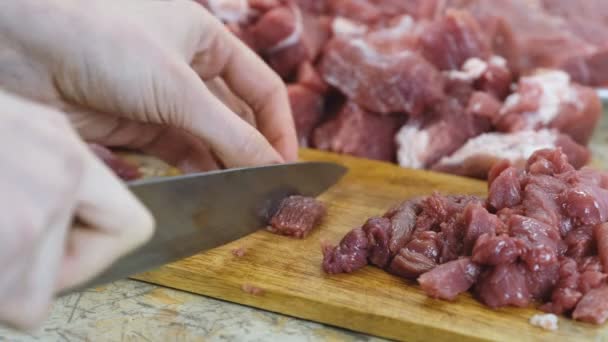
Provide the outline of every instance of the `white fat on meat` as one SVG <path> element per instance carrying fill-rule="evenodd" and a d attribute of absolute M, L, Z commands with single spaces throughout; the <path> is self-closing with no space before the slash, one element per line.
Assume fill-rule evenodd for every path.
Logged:
<path fill-rule="evenodd" d="M 474 57 L 466 60 L 461 69 L 462 70 L 453 70 L 445 72 L 446 76 L 451 79 L 464 81 L 467 82 L 471 82 L 481 77 L 488 67 L 488 63 L 478 58 Z"/>
<path fill-rule="evenodd" d="M 397 39 L 406 35 L 411 32 L 414 28 L 414 21 L 411 16 L 407 15 L 403 15 L 395 19 L 388 27 L 384 27 L 381 29 L 376 30 L 372 32 L 374 36 L 383 39 Z"/>
<path fill-rule="evenodd" d="M 495 132 L 482 134 L 474 138 L 469 140 L 458 150 L 449 156 L 443 157 L 438 164 L 444 166 L 459 165 L 471 158 L 482 155 L 486 155 L 494 157 L 498 159 L 506 159 L 513 163 L 527 159 L 536 151 L 540 149 L 555 148 L 558 134 L 555 130 L 542 129 L 538 131 L 528 130 L 520 131 L 512 133 L 501 133 Z"/>
<path fill-rule="evenodd" d="M 267 52 L 272 53 L 282 50 L 286 48 L 294 45 L 299 42 L 302 36 L 303 30 L 303 21 L 302 14 L 300 8 L 293 2 L 289 2 L 290 9 L 294 15 L 295 21 L 295 28 L 293 32 L 288 36 L 269 49 Z"/>
<path fill-rule="evenodd" d="M 403 167 L 410 168 L 420 169 L 425 167 L 424 159 L 430 140 L 428 131 L 420 129 L 419 124 L 409 124 L 403 126 L 396 135 L 395 139 L 398 147 L 397 157 L 399 165 Z"/>
<path fill-rule="evenodd" d="M 543 329 L 547 330 L 554 331 L 558 329 L 558 317 L 554 314 L 548 313 L 550 314 L 535 314 L 529 319 L 529 323 L 535 326 L 541 327 Z"/>
<path fill-rule="evenodd" d="M 208 0 L 209 9 L 216 17 L 224 22 L 229 23 L 238 23 L 246 21 L 250 13 L 250 9 L 249 5 L 248 0 Z"/>
<path fill-rule="evenodd" d="M 334 36 L 361 36 L 367 32 L 367 26 L 353 21 L 343 17 L 338 16 L 333 19 L 332 24 L 332 31 Z"/>
<path fill-rule="evenodd" d="M 472 82 L 480 78 L 487 70 L 489 65 L 506 68 L 506 61 L 502 56 L 493 55 L 487 62 L 483 60 L 476 57 L 473 57 L 466 60 L 460 70 L 452 70 L 444 72 L 445 76 L 451 79 L 458 80 L 466 82 Z"/>
<path fill-rule="evenodd" d="M 525 113 L 527 119 L 526 123 L 528 128 L 532 129 L 540 125 L 545 126 L 551 123 L 560 113 L 560 106 L 565 103 L 573 104 L 578 107 L 582 105 L 577 92 L 570 82 L 570 77 L 567 73 L 557 70 L 539 70 L 533 75 L 524 77 L 519 81 L 523 84 L 529 84 L 540 88 L 540 96 L 538 100 L 538 108 L 536 112 L 532 113 Z M 521 99 L 520 94 L 514 93 L 507 98 L 500 112 L 502 114 L 508 113 L 515 105 L 516 107 Z"/>

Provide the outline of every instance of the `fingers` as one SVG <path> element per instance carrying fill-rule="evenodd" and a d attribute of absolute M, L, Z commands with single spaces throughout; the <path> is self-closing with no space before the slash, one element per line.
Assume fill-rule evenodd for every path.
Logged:
<path fill-rule="evenodd" d="M 206 141 L 214 152 L 226 167 L 235 167 L 271 164 L 280 162 L 284 160 L 269 143 L 269 142 L 259 131 L 235 114 L 223 103 L 209 91 L 195 72 L 187 65 L 183 64 L 178 72 L 174 73 L 176 77 L 176 86 L 180 85 L 187 97 L 183 115 L 186 119 L 183 128 Z"/>
<path fill-rule="evenodd" d="M 153 218 L 147 210 L 121 182 L 93 155 L 83 147 L 83 152 L 85 156 L 85 169 L 78 195 L 79 200 L 76 208 L 76 217 L 87 226 L 75 226 L 68 237 L 66 251 L 57 286 L 59 291 L 76 286 L 88 280 L 96 274 L 103 271 L 117 259 L 144 243 L 152 236 L 154 224 Z"/>
<path fill-rule="evenodd" d="M 208 80 L 218 76 L 222 77 L 233 92 L 245 101 L 254 111 L 259 130 L 279 152 L 286 161 L 295 161 L 297 157 L 297 141 L 293 119 L 285 86 L 279 76 L 273 71 L 252 51 L 243 43 L 235 37 L 207 12 L 200 20 L 207 20 L 209 23 L 201 33 L 201 41 L 197 49 L 192 62 L 192 67 L 203 79 Z"/>
<path fill-rule="evenodd" d="M 186 131 L 165 125 L 145 123 L 91 111 L 82 108 L 72 107 L 69 112 L 69 117 L 72 123 L 84 140 L 89 142 L 98 143 L 110 147 L 120 147 L 140 151 L 160 159 L 186 173 L 214 170 L 221 168 L 209 147 L 209 146 L 200 139 Z"/>

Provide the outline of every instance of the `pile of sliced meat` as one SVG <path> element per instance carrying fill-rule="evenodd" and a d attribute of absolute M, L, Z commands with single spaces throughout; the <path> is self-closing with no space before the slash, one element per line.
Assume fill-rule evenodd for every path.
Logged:
<path fill-rule="evenodd" d="M 263 58 L 286 82 L 301 145 L 368 158 L 397 162 L 404 167 L 431 169 L 486 179 L 492 160 L 507 159 L 514 163 L 523 163 L 536 149 L 561 147 L 575 166 L 585 165 L 589 158 L 586 146 L 601 113 L 601 104 L 592 87 L 608 85 L 608 6 L 601 0 L 579 1 L 557 0 L 517 0 L 509 1 L 475 0 L 198 0 L 226 24 L 228 28 Z"/>
<path fill-rule="evenodd" d="M 380 217 L 372 217 L 360 227 L 352 230 L 335 246 L 323 246 L 323 268 L 329 274 L 353 272 L 367 265 L 373 265 L 401 277 L 418 281 L 421 287 L 429 296 L 451 301 L 461 293 L 470 291 L 482 302 L 490 307 L 539 305 L 541 310 L 558 314 L 567 314 L 578 320 L 602 325 L 608 317 L 608 174 L 586 168 L 575 170 L 561 149 L 543 149 L 534 153 L 522 167 L 517 167 L 504 160 L 494 164 L 490 172 L 488 199 L 471 196 L 442 195 L 437 193 L 427 197 L 410 199 L 390 210 Z"/>

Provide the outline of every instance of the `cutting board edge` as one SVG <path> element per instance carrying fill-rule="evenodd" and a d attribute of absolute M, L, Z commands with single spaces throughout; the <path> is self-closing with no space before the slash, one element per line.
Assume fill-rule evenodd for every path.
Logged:
<path fill-rule="evenodd" d="M 180 269 L 167 265 L 159 269 L 131 277 L 132 279 L 208 297 L 263 310 L 336 327 L 389 339 L 423 342 L 436 339 L 447 340 L 451 342 L 470 341 L 498 341 L 497 336 L 485 338 L 476 338 L 468 334 L 418 322 L 390 317 L 376 317 L 372 320 L 365 310 L 357 310 L 344 305 L 337 305 L 286 292 L 274 291 L 267 291 L 262 295 L 258 296 L 246 294 L 241 288 L 242 283 L 223 279 L 206 278 L 206 283 L 197 282 L 190 286 L 186 281 L 176 286 L 174 281 L 175 277 L 186 278 Z M 337 315 L 344 315 L 345 312 L 352 314 L 350 322 L 346 324 Z M 326 312 L 320 315 L 317 307 L 337 312 L 335 316 Z M 298 306 L 282 305 L 286 302 L 295 299 L 300 302 Z M 303 305 L 309 307 L 311 311 L 297 311 Z M 173 276 L 172 280 L 161 280 L 167 276 Z M 383 320 L 384 324 L 376 323 Z M 229 291 L 226 285 L 231 285 Z M 404 322 L 409 326 L 404 328 Z M 425 334 L 415 334 L 419 331 Z M 400 332 L 407 331 L 406 335 Z"/>

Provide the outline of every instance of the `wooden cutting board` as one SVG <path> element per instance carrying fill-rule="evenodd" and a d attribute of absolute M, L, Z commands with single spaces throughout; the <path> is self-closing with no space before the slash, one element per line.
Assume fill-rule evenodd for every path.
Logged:
<path fill-rule="evenodd" d="M 322 257 L 320 239 L 337 243 L 347 231 L 362 224 L 368 217 L 384 213 L 388 208 L 405 199 L 435 191 L 485 195 L 486 187 L 484 182 L 429 172 L 403 169 L 394 165 L 310 150 L 301 150 L 301 160 L 328 161 L 344 164 L 350 172 L 336 185 L 318 198 L 328 205 L 328 215 L 323 224 L 304 240 L 297 240 L 260 231 L 227 245 L 134 277 L 144 281 L 353 330 L 392 339 L 411 341 L 518 340 L 608 340 L 608 329 L 560 318 L 558 332 L 548 332 L 529 324 L 528 319 L 538 311 L 531 309 L 506 308 L 491 311 L 464 293 L 453 303 L 427 298 L 415 283 L 392 276 L 379 269 L 369 266 L 352 274 L 326 275 L 321 268 Z M 246 248 L 245 256 L 237 257 L 231 252 L 236 248 Z M 262 293 L 252 294 L 243 290 L 248 287 L 260 289 Z"/>

